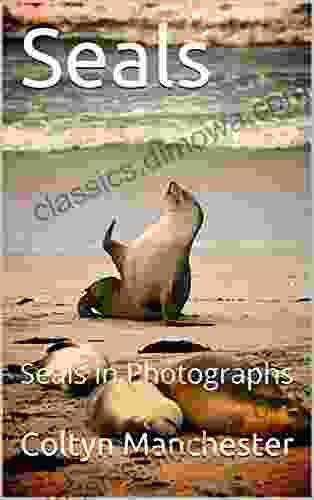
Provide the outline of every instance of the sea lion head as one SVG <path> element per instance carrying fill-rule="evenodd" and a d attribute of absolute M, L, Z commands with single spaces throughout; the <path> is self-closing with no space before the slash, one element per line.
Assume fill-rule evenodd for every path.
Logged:
<path fill-rule="evenodd" d="M 174 213 L 176 216 L 176 221 L 182 220 L 182 221 L 187 228 L 190 227 L 192 234 L 192 241 L 195 238 L 204 220 L 204 213 L 199 203 L 193 195 L 192 193 L 185 189 L 175 182 L 171 180 L 164 194 L 163 199 L 165 203 L 165 213 Z"/>

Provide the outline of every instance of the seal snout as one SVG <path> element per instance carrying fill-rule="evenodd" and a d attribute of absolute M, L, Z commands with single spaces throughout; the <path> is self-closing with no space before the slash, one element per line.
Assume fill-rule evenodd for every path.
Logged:
<path fill-rule="evenodd" d="M 180 189 L 179 185 L 175 182 L 174 181 L 170 181 L 169 183 L 167 192 L 170 194 L 172 193 L 174 194 L 176 193 L 178 189 Z"/>
<path fill-rule="evenodd" d="M 184 189 L 184 188 L 174 181 L 170 181 L 166 190 L 164 198 L 168 199 L 169 200 L 171 204 L 175 204 L 176 206 L 180 206 L 186 204 L 187 201 L 192 201 L 193 197 L 189 191 Z"/>

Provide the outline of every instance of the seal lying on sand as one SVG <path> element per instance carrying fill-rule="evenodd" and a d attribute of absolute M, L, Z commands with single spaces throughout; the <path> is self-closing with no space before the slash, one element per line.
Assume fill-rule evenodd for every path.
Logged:
<path fill-rule="evenodd" d="M 32 365 L 36 369 L 45 368 L 49 379 L 48 386 L 51 382 L 54 386 L 59 386 L 70 385 L 75 388 L 75 392 L 84 394 L 92 389 L 96 385 L 97 377 L 97 370 L 105 369 L 109 369 L 109 363 L 106 357 L 102 354 L 98 352 L 89 344 L 77 344 L 69 340 L 55 342 L 49 346 L 43 358 Z"/>
<path fill-rule="evenodd" d="M 207 353 L 186 359 L 169 367 L 176 375 L 172 384 L 161 381 L 156 385 L 164 395 L 174 400 L 180 406 L 186 422 L 194 427 L 204 429 L 211 433 L 218 434 L 248 434 L 260 432 L 271 433 L 277 432 L 308 433 L 310 422 L 310 416 L 299 402 L 287 400 L 281 387 L 278 382 L 279 372 L 272 377 L 268 367 L 268 375 L 265 366 L 252 368 L 250 364 L 225 355 L 214 353 Z M 257 376 L 262 377 L 259 384 L 249 383 L 258 380 Z"/>
<path fill-rule="evenodd" d="M 103 241 L 103 248 L 112 258 L 121 276 L 121 280 L 113 277 L 105 278 L 94 283 L 87 289 L 85 295 L 80 300 L 78 306 L 80 317 L 121 317 L 138 320 L 159 320 L 163 319 L 176 320 L 189 296 L 191 285 L 191 274 L 189 260 L 192 244 L 201 227 L 204 217 L 202 209 L 192 194 L 174 182 L 170 182 L 168 187 L 163 197 L 163 208 L 159 221 L 147 228 L 142 235 L 128 245 L 111 239 L 116 220 L 112 221 Z"/>
<path fill-rule="evenodd" d="M 138 349 L 138 354 L 161 353 L 184 353 L 206 351 L 211 351 L 212 349 L 208 346 L 203 345 L 195 341 L 189 337 L 177 337 L 171 336 L 169 337 L 164 337 L 155 342 L 150 343 L 142 348 Z"/>
<path fill-rule="evenodd" d="M 129 382 L 125 380 L 111 381 L 102 386 L 97 393 L 95 401 L 88 401 L 89 423 L 90 427 L 98 434 L 102 436 L 110 436 L 117 433 L 134 432 L 148 432 L 168 436 L 175 435 L 177 431 L 181 429 L 183 418 L 182 413 L 178 405 L 173 401 L 165 397 L 152 383 L 140 380 Z"/>

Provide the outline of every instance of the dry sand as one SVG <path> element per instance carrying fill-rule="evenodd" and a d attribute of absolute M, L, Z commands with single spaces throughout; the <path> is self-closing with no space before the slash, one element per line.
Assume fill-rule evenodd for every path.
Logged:
<path fill-rule="evenodd" d="M 310 44 L 312 39 L 311 22 L 307 16 L 300 0 L 266 0 L 253 3 L 249 0 L 217 0 L 213 1 L 203 0 L 137 0 L 129 1 L 121 0 L 110 3 L 99 0 L 74 1 L 52 0 L 43 0 L 36 2 L 22 2 L 18 0 L 6 0 L 2 3 L 8 6 L 17 23 L 13 22 L 14 30 L 24 31 L 39 22 L 49 22 L 65 32 L 95 31 L 108 34 L 114 32 L 131 41 L 139 41 L 151 45 L 157 43 L 157 27 L 160 22 L 167 21 L 177 44 L 193 40 L 205 42 L 210 46 L 240 47 L 274 45 L 301 45 Z"/>
<path fill-rule="evenodd" d="M 290 367 L 294 382 L 288 386 L 291 398 L 297 395 L 304 399 L 303 385 L 311 382 L 311 369 L 304 367 L 304 353 L 311 350 L 311 304 L 294 302 L 296 298 L 303 296 L 303 259 L 291 257 L 242 257 L 226 258 L 192 257 L 192 302 L 188 311 L 211 318 L 217 326 L 179 327 L 166 327 L 159 323 L 147 323 L 110 319 L 103 321 L 78 320 L 75 306 L 79 293 L 101 270 L 113 275 L 114 269 L 110 258 L 66 257 L 11 257 L 5 260 L 6 273 L 4 288 L 6 297 L 4 313 L 5 337 L 5 363 L 33 362 L 42 356 L 45 345 L 14 344 L 19 340 L 35 337 L 62 335 L 80 342 L 91 342 L 106 354 L 122 376 L 126 374 L 127 363 L 146 360 L 157 366 L 171 359 L 181 359 L 182 355 L 137 355 L 138 348 L 164 335 L 179 335 L 190 336 L 218 351 L 233 353 L 242 359 L 267 360 L 283 368 Z M 282 471 L 275 470 L 275 463 L 287 463 L 287 458 L 254 457 L 240 458 L 211 457 L 201 458 L 177 454 L 158 457 L 137 452 L 124 457 L 122 448 L 115 446 L 112 457 L 100 457 L 93 453 L 88 462 L 70 464 L 65 467 L 65 494 L 69 496 L 119 495 L 158 496 L 189 494 L 207 496 L 255 496 L 256 492 L 267 491 L 267 496 L 304 496 L 303 462 L 305 449 L 291 450 L 288 456 L 291 464 Z M 63 391 L 43 386 L 7 385 L 4 389 L 4 457 L 13 456 L 23 436 L 30 431 L 38 431 L 40 441 L 48 436 L 58 439 L 61 429 L 89 439 L 92 435 L 86 426 L 86 401 L 64 400 Z M 200 464 L 247 464 L 237 470 L 238 477 L 225 474 L 225 480 L 220 479 L 225 472 L 217 470 L 217 479 L 210 478 L 212 473 L 202 472 Z M 176 481 L 171 480 L 177 473 L 169 468 L 170 463 L 185 465 L 185 470 L 194 476 L 194 480 Z M 26 480 L 19 483 L 18 495 L 32 496 L 32 483 Z M 31 297 L 35 300 L 20 306 L 15 303 L 23 297 Z M 262 464 L 272 464 L 273 482 Z M 194 464 L 194 472 L 186 464 Z M 291 275 L 296 286 L 291 287 Z M 183 439 L 194 437 L 186 434 Z M 260 481 L 255 483 L 256 475 Z"/>

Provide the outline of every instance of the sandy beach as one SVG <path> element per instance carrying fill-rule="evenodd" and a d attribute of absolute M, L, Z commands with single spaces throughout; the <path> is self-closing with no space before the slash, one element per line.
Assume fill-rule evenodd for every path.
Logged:
<path fill-rule="evenodd" d="M 186 312 L 212 319 L 216 326 L 166 327 L 159 323 L 146 323 L 114 319 L 101 321 L 79 320 L 75 307 L 79 292 L 102 270 L 109 275 L 114 273 L 113 265 L 109 258 L 65 257 L 11 257 L 5 260 L 6 274 L 5 280 L 6 300 L 4 312 L 5 338 L 5 363 L 32 363 L 43 355 L 46 345 L 18 344 L 16 342 L 34 337 L 65 336 L 82 343 L 90 342 L 106 355 L 122 376 L 126 375 L 128 363 L 149 363 L 157 368 L 170 360 L 182 359 L 182 354 L 163 354 L 141 355 L 137 353 L 139 348 L 163 336 L 189 336 L 219 352 L 227 352 L 254 362 L 268 361 L 282 368 L 289 367 L 293 380 L 288 389 L 289 397 L 300 397 L 308 409 L 311 405 L 304 392 L 304 385 L 311 382 L 311 369 L 305 366 L 304 355 L 311 350 L 311 303 L 296 302 L 303 294 L 303 260 L 295 257 L 238 257 L 230 258 L 192 257 L 192 296 Z M 304 454 L 306 449 L 292 449 L 290 454 L 278 458 L 249 456 L 245 458 L 208 457 L 198 458 L 178 453 L 164 455 L 160 457 L 133 450 L 125 457 L 122 446 L 113 446 L 113 456 L 99 457 L 95 450 L 88 461 L 79 462 L 80 456 L 64 467 L 64 494 L 68 496 L 127 495 L 169 496 L 173 495 L 218 496 L 255 496 L 256 492 L 268 487 L 275 491 L 281 483 L 280 496 L 304 495 L 305 487 L 299 465 L 309 460 Z M 48 436 L 58 440 L 61 431 L 65 430 L 88 440 L 93 437 L 86 423 L 86 401 L 65 400 L 61 390 L 38 385 L 5 385 L 4 390 L 4 458 L 12 457 L 25 434 L 34 430 L 39 436 L 28 443 L 36 445 Z M 203 468 L 213 464 L 238 465 L 239 480 L 229 475 L 223 480 L 211 477 L 212 472 L 200 472 Z M 186 471 L 193 470 L 187 464 L 204 464 L 182 482 L 175 481 L 176 473 L 170 464 L 186 464 Z M 34 490 L 34 483 L 22 479 L 18 484 L 18 495 L 30 496 Z M 270 481 L 264 464 L 271 464 L 278 481 Z M 16 305 L 22 297 L 34 298 L 32 302 Z M 294 466 L 296 481 L 287 480 Z M 284 469 L 275 469 L 278 463 L 288 464 Z M 184 440 L 192 439 L 193 435 L 186 434 L 180 437 Z M 265 479 L 265 483 L 256 483 L 256 477 Z M 294 286 L 290 285 L 294 275 Z"/>

